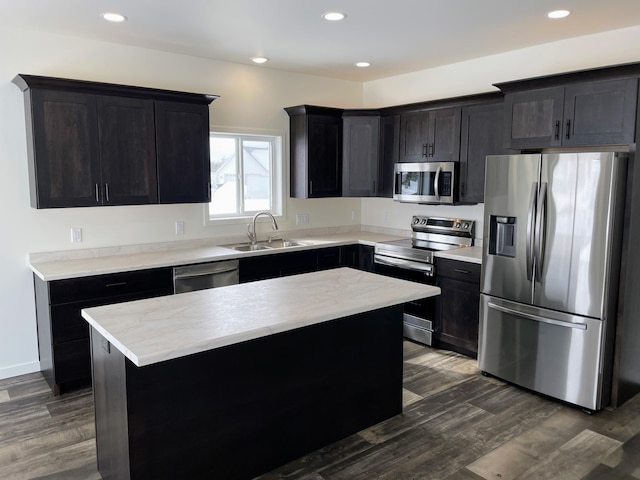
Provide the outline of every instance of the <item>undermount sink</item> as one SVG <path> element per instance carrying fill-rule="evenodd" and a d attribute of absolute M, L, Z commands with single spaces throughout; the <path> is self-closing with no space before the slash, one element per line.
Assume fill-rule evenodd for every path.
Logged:
<path fill-rule="evenodd" d="M 246 244 L 224 245 L 222 245 L 222 247 L 229 248 L 239 251 L 251 251 L 264 250 L 269 248 L 259 244 L 254 244 L 246 243 Z"/>
<path fill-rule="evenodd" d="M 284 239 L 275 239 L 270 241 L 262 241 L 252 244 L 248 242 L 242 243 L 223 245 L 219 245 L 222 247 L 232 249 L 238 251 L 246 251 L 244 252 L 263 250 L 284 248 L 308 245 L 307 243 Z"/>

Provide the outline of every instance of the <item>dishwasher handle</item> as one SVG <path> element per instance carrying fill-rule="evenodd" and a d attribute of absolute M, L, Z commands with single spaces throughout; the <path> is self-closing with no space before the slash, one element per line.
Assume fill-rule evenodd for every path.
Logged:
<path fill-rule="evenodd" d="M 174 279 L 180 279 L 197 277 L 210 275 L 215 274 L 220 274 L 232 272 L 238 270 L 238 266 L 232 266 L 217 268 L 212 268 L 207 270 L 203 270 L 195 271 L 190 269 L 186 269 L 183 271 L 179 271 L 179 268 L 174 268 Z"/>

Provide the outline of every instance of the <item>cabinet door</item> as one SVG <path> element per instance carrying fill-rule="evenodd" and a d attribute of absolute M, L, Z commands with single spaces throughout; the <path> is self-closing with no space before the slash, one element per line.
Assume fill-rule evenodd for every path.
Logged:
<path fill-rule="evenodd" d="M 343 117 L 343 173 L 342 196 L 361 197 L 375 196 L 379 185 L 378 177 L 379 169 L 379 147 L 380 117 L 374 116 L 367 116 L 363 117 Z"/>
<path fill-rule="evenodd" d="M 634 142 L 635 132 L 635 121 L 637 90 L 637 78 L 597 82 L 568 86 L 565 90 L 563 145 L 568 146 L 615 144 L 629 144 Z"/>
<path fill-rule="evenodd" d="M 341 119 L 337 117 L 317 115 L 307 115 L 307 135 L 308 141 L 307 145 L 308 193 L 308 198 L 333 197 L 342 196 L 342 138 L 340 125 Z"/>
<path fill-rule="evenodd" d="M 393 194 L 394 172 L 394 165 L 399 162 L 400 126 L 400 115 L 392 115 L 381 117 L 381 147 L 380 145 L 381 157 L 379 160 L 380 165 L 379 184 L 377 196 L 392 198 Z"/>
<path fill-rule="evenodd" d="M 429 137 L 429 111 L 420 111 L 401 114 L 400 119 L 400 162 L 423 162 L 427 161 Z"/>
<path fill-rule="evenodd" d="M 434 334 L 436 341 L 442 346 L 466 355 L 477 356 L 479 319 L 480 278 L 481 266 L 477 264 L 438 258 L 436 262 L 437 286 L 441 288 L 441 295 L 437 297 Z"/>
<path fill-rule="evenodd" d="M 103 203 L 107 205 L 145 204 L 157 203 L 156 151 L 155 146 L 154 111 L 153 101 L 115 96 L 97 96 L 100 154 L 102 163 Z"/>
<path fill-rule="evenodd" d="M 155 101 L 156 140 L 158 179 L 158 195 L 160 203 L 206 203 L 210 201 L 210 167 L 209 144 L 209 109 L 207 105 L 162 101 Z"/>
<path fill-rule="evenodd" d="M 101 182 L 96 106 L 95 95 L 49 90 L 31 89 L 31 109 L 27 111 L 27 116 L 32 115 L 32 118 L 27 118 L 27 130 L 33 129 L 33 134 L 28 136 L 34 139 L 33 150 L 33 165 L 30 165 L 31 205 L 37 208 L 95 206 L 101 203 L 99 195 L 96 191 Z"/>
<path fill-rule="evenodd" d="M 462 203 L 484 203 L 484 195 L 485 160 L 487 155 L 495 155 L 508 153 L 503 144 L 504 110 L 503 102 L 490 104 L 470 106 L 462 108 L 460 155 L 460 183 L 459 198 Z"/>
<path fill-rule="evenodd" d="M 505 114 L 507 147 L 515 149 L 555 146 L 561 146 L 561 135 L 564 104 L 564 87 L 554 87 L 542 89 L 512 93 L 505 96 Z"/>
<path fill-rule="evenodd" d="M 428 161 L 441 162 L 455 162 L 459 161 L 460 153 L 460 148 L 461 108 L 447 108 L 434 110 L 430 112 L 429 123 L 429 142 L 427 148 Z"/>

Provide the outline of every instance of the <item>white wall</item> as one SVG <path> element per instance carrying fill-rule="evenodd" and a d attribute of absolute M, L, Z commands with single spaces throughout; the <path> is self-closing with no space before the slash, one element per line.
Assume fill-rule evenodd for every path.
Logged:
<path fill-rule="evenodd" d="M 31 274 L 27 267 L 27 254 L 33 252 L 175 240 L 174 221 L 180 219 L 186 223 L 186 239 L 242 234 L 244 226 L 214 228 L 202 226 L 202 207 L 196 205 L 142 206 L 47 210 L 34 210 L 29 205 L 25 128 L 22 93 L 10 81 L 18 73 L 56 76 L 222 95 L 211 107 L 212 126 L 235 127 L 286 131 L 289 121 L 282 107 L 306 103 L 340 107 L 378 107 L 490 91 L 492 83 L 579 69 L 640 60 L 640 26 L 622 30 L 569 40 L 362 84 L 288 73 L 104 43 L 11 29 L 0 31 L 0 142 L 0 253 L 2 272 L 0 279 L 0 378 L 39 370 Z M 296 228 L 291 220 L 298 213 L 310 213 L 310 227 L 350 225 L 352 210 L 361 211 L 362 224 L 407 230 L 411 214 L 421 214 L 462 217 L 478 220 L 481 233 L 482 206 L 451 208 L 399 204 L 387 199 L 339 199 L 291 200 L 286 204 L 287 218 L 280 227 L 287 230 Z M 84 242 L 70 245 L 69 230 L 73 225 L 83 227 Z"/>
<path fill-rule="evenodd" d="M 369 82 L 364 85 L 363 103 L 365 108 L 375 108 L 494 91 L 498 91 L 492 84 L 514 80 L 572 71 L 640 61 L 640 26 L 580 37 L 477 59 L 390 78 Z M 400 204 L 389 199 L 362 199 L 362 224 L 393 228 L 407 228 L 413 214 L 440 216 L 451 216 L 477 221 L 476 238 L 482 237 L 483 206 L 469 207 L 423 206 Z"/>
<path fill-rule="evenodd" d="M 245 224 L 219 227 L 204 227 L 202 205 L 166 205 L 36 210 L 29 206 L 25 121 L 22 92 L 10 81 L 18 73 L 63 77 L 221 95 L 210 108 L 212 126 L 275 130 L 285 133 L 288 129 L 288 117 L 282 108 L 304 103 L 356 108 L 362 106 L 362 83 L 334 80 L 129 47 L 25 31 L 5 30 L 0 32 L 0 136 L 0 254 L 2 269 L 0 277 L 0 378 L 39 370 L 32 280 L 27 264 L 27 253 L 34 252 L 133 244 L 244 234 Z M 279 223 L 282 230 L 295 230 L 295 213 L 309 213 L 309 228 L 346 225 L 357 223 L 351 220 L 351 210 L 360 211 L 360 199 L 318 199 L 314 200 L 288 200 L 286 207 L 287 217 Z M 71 245 L 69 229 L 73 226 L 83 227 L 83 242 Z M 185 220 L 186 235 L 176 238 L 173 225 L 176 220 Z"/>

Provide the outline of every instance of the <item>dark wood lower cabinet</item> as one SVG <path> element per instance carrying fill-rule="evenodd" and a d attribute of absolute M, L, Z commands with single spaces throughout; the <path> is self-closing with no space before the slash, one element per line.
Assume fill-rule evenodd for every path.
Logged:
<path fill-rule="evenodd" d="M 203 478 L 233 480 L 250 479 L 308 453 L 400 413 L 402 408 L 402 304 L 339 319 L 143 367 L 136 367 L 95 330 L 91 330 L 98 468 L 103 478 L 134 480 L 148 479 Z"/>
<path fill-rule="evenodd" d="M 55 396 L 79 387 L 91 384 L 89 329 L 87 322 L 81 317 L 81 310 L 85 308 L 163 295 L 169 295 L 173 293 L 171 268 L 162 268 L 138 271 L 94 276 L 46 282 L 34 275 L 40 368 Z"/>
<path fill-rule="evenodd" d="M 477 358 L 478 346 L 480 278 L 481 265 L 477 264 L 438 258 L 436 262 L 436 285 L 441 288 L 441 294 L 436 299 L 436 309 L 434 335 L 435 345 Z"/>

